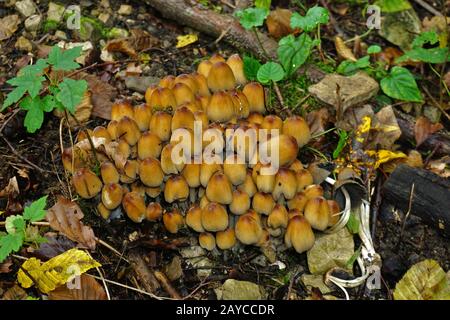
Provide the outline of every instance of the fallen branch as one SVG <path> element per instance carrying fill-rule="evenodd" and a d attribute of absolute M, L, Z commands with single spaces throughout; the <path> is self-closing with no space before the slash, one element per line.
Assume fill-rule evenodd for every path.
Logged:
<path fill-rule="evenodd" d="M 159 271 L 155 271 L 154 274 L 156 278 L 164 289 L 172 298 L 177 299 L 181 299 L 181 297 L 178 293 L 173 287 L 170 282 L 167 278 L 165 274 Z"/>
<path fill-rule="evenodd" d="M 140 282 L 144 288 L 146 292 L 152 293 L 157 292 L 155 291 L 161 287 L 158 281 L 155 277 L 153 271 L 148 267 L 146 263 L 140 255 L 136 252 L 132 252 L 129 256 L 129 259 L 132 264 L 135 273 Z"/>

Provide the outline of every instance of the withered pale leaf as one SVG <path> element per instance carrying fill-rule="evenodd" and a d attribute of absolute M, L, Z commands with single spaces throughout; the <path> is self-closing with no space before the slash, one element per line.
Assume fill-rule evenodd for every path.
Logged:
<path fill-rule="evenodd" d="M 266 24 L 270 35 L 277 39 L 278 39 L 293 32 L 290 26 L 290 21 L 292 13 L 290 10 L 286 9 L 277 8 L 276 10 L 271 11 L 268 17 L 267 16 Z"/>
<path fill-rule="evenodd" d="M 357 59 L 354 55 L 351 49 L 348 47 L 347 46 L 342 38 L 338 36 L 336 36 L 334 40 L 335 43 L 335 47 L 339 57 L 344 60 L 357 61 Z"/>
<path fill-rule="evenodd" d="M 414 129 L 415 138 L 417 146 L 418 147 L 419 146 L 425 141 L 434 133 L 438 131 L 443 128 L 443 127 L 441 123 L 437 123 L 433 124 L 427 117 L 421 116 L 416 120 L 416 123 Z"/>
<path fill-rule="evenodd" d="M 52 228 L 63 234 L 71 240 L 75 241 L 88 248 L 94 250 L 96 245 L 96 239 L 92 228 L 83 224 L 81 220 L 84 216 L 83 212 L 76 202 L 72 201 L 61 196 L 59 196 L 57 201 L 54 206 L 47 210 L 46 220 L 49 221 Z"/>
<path fill-rule="evenodd" d="M 5 40 L 11 37 L 17 30 L 20 23 L 20 19 L 18 15 L 14 14 L 15 15 L 9 15 L 4 17 L 0 19 L 0 41 Z"/>
<path fill-rule="evenodd" d="M 46 260 L 54 257 L 70 249 L 75 248 L 76 244 L 64 236 L 58 236 L 56 237 L 47 237 L 48 241 L 44 243 L 40 244 L 39 248 L 34 251 L 34 255 L 38 257 Z"/>
<path fill-rule="evenodd" d="M 325 131 L 326 126 L 329 121 L 330 115 L 327 108 L 321 108 L 321 109 L 313 111 L 308 113 L 306 119 L 310 128 L 311 134 L 313 136 L 321 133 Z"/>
<path fill-rule="evenodd" d="M 80 276 L 79 281 L 80 289 L 68 289 L 67 285 L 63 285 L 57 288 L 49 293 L 49 300 L 105 300 L 107 299 L 105 291 L 103 287 L 93 278 L 84 274 Z"/>
<path fill-rule="evenodd" d="M 26 299 L 28 295 L 27 294 L 24 289 L 17 285 L 14 285 L 14 286 L 8 289 L 4 294 L 2 298 L 2 300 L 22 300 Z"/>

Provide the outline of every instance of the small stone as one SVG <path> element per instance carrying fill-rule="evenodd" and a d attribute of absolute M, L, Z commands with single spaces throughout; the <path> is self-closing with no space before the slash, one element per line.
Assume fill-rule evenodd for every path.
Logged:
<path fill-rule="evenodd" d="M 101 0 L 100 2 L 100 6 L 107 9 L 108 8 L 110 8 L 110 4 L 109 0 Z"/>
<path fill-rule="evenodd" d="M 379 87 L 378 82 L 369 76 L 364 72 L 359 72 L 351 76 L 344 76 L 336 74 L 328 74 L 318 83 L 309 87 L 308 90 L 310 94 L 323 102 L 336 107 L 338 104 L 338 97 L 336 91 L 338 84 L 340 88 L 340 93 L 341 105 L 344 113 L 346 109 L 350 107 L 362 104 L 370 99 L 377 94 Z"/>
<path fill-rule="evenodd" d="M 145 93 L 147 89 L 150 85 L 157 84 L 159 83 L 160 79 L 160 78 L 149 76 L 127 76 L 129 77 L 125 77 L 125 84 L 128 89 L 136 91 L 141 93 Z"/>
<path fill-rule="evenodd" d="M 424 112 L 424 116 L 428 118 L 432 123 L 436 123 L 440 121 L 441 115 L 442 115 L 440 110 L 437 108 L 433 106 L 425 106 L 423 112 Z"/>
<path fill-rule="evenodd" d="M 37 31 L 42 20 L 40 15 L 34 14 L 36 15 L 32 15 L 26 19 L 24 23 L 25 27 L 26 30 L 31 31 Z"/>
<path fill-rule="evenodd" d="M 56 3 L 50 1 L 47 13 L 47 19 L 50 20 L 54 21 L 59 22 L 62 20 L 65 9 L 65 7 Z"/>
<path fill-rule="evenodd" d="M 183 274 L 182 266 L 181 265 L 182 261 L 180 257 L 178 256 L 174 256 L 173 260 L 168 265 L 164 267 L 164 272 L 171 281 L 174 281 L 180 278 Z"/>
<path fill-rule="evenodd" d="M 22 0 L 24 1 L 19 1 L 15 3 L 16 10 L 23 16 L 26 17 L 28 17 L 36 13 L 36 8 L 34 2 L 30 0 Z"/>
<path fill-rule="evenodd" d="M 57 30 L 55 33 L 55 37 L 58 39 L 63 40 L 67 40 L 67 36 L 65 32 L 60 30 Z"/>
<path fill-rule="evenodd" d="M 29 52 L 32 51 L 32 43 L 26 38 L 22 36 L 18 38 L 15 44 L 15 48 L 16 48 L 21 51 Z"/>
<path fill-rule="evenodd" d="M 102 23 L 107 24 L 107 22 L 108 22 L 110 18 L 110 14 L 108 13 L 100 13 L 98 16 L 98 18 Z"/>
<path fill-rule="evenodd" d="M 267 295 L 264 289 L 260 286 L 254 283 L 247 281 L 242 281 L 231 279 L 227 279 L 224 283 L 221 288 L 215 290 L 216 294 L 218 300 L 261 300 L 266 299 Z"/>
<path fill-rule="evenodd" d="M 133 9 L 131 5 L 121 5 L 118 11 L 118 14 L 121 15 L 129 15 L 131 14 Z"/>
<path fill-rule="evenodd" d="M 211 267 L 214 265 L 212 261 L 206 257 L 206 253 L 205 253 L 204 249 L 197 245 L 192 245 L 194 246 L 184 248 L 180 250 L 181 256 L 187 260 L 185 261 L 191 264 L 194 268 L 198 268 L 197 275 L 199 278 L 203 278 L 207 277 L 211 274 L 212 270 L 206 267 Z"/>

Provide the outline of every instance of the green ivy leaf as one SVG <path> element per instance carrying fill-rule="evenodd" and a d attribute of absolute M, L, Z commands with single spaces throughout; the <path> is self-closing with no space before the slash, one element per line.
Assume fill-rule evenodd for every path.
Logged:
<path fill-rule="evenodd" d="M 373 54 L 380 53 L 382 50 L 380 46 L 376 45 L 372 45 L 368 47 L 367 52 L 369 54 Z"/>
<path fill-rule="evenodd" d="M 265 8 L 247 8 L 247 9 L 236 11 L 235 15 L 239 20 L 241 24 L 244 28 L 248 30 L 253 28 L 254 27 L 258 27 L 263 25 L 264 21 L 268 15 L 269 14 L 269 10 Z"/>
<path fill-rule="evenodd" d="M 23 218 L 32 222 L 40 221 L 41 220 L 45 217 L 46 213 L 45 207 L 46 205 L 47 196 L 43 196 L 29 205 L 29 206 L 25 207 L 24 211 Z"/>
<path fill-rule="evenodd" d="M 75 108 L 82 100 L 84 94 L 87 89 L 87 82 L 84 80 L 74 80 L 69 78 L 65 78 L 60 84 L 60 92 L 56 95 L 56 99 L 61 102 L 68 111 L 74 114 Z"/>
<path fill-rule="evenodd" d="M 26 66 L 21 69 L 19 73 L 29 73 L 39 75 L 43 74 L 44 70 L 48 65 L 48 64 L 46 59 L 38 59 L 35 64 Z"/>
<path fill-rule="evenodd" d="M 408 101 L 413 102 L 422 102 L 422 97 L 420 91 L 415 80 L 413 76 L 408 69 L 401 67 L 396 66 L 391 69 L 391 71 L 388 76 L 387 76 L 381 80 L 380 84 L 383 91 L 387 96 L 400 100 Z"/>
<path fill-rule="evenodd" d="M 365 56 L 355 61 L 346 60 L 342 62 L 341 62 L 336 71 L 341 74 L 348 75 L 354 74 L 358 70 L 366 68 L 370 66 L 370 56 Z"/>
<path fill-rule="evenodd" d="M 28 91 L 28 92 L 32 98 L 33 98 L 38 95 L 42 87 L 42 83 L 45 79 L 44 77 L 37 74 L 33 74 L 31 71 L 27 71 L 22 73 L 17 77 L 11 79 L 6 82 L 17 87 L 21 87 L 23 91 L 24 90 Z"/>
<path fill-rule="evenodd" d="M 12 252 L 16 252 L 19 251 L 22 246 L 23 242 L 23 234 L 19 233 L 15 233 L 13 234 L 8 234 L 4 236 L 0 237 L 0 263 L 4 261 Z"/>
<path fill-rule="evenodd" d="M 257 79 L 257 73 L 261 66 L 261 63 L 256 59 L 252 57 L 245 55 L 244 55 L 243 59 L 244 67 L 244 71 L 246 78 L 252 81 L 253 81 Z"/>
<path fill-rule="evenodd" d="M 255 0 L 255 7 L 258 8 L 263 8 L 269 10 L 270 10 L 271 2 L 271 0 Z"/>
<path fill-rule="evenodd" d="M 49 54 L 48 58 L 48 62 L 52 65 L 54 70 L 62 70 L 67 71 L 75 69 L 80 66 L 77 62 L 73 61 L 80 56 L 82 50 L 82 46 L 78 46 L 68 50 L 63 51 L 57 46 L 53 46 Z"/>
<path fill-rule="evenodd" d="M 264 84 L 266 84 L 270 82 L 270 81 L 277 82 L 283 79 L 285 75 L 285 73 L 281 65 L 277 63 L 273 62 L 268 62 L 261 66 L 262 67 L 258 70 L 257 77 L 258 81 Z"/>
<path fill-rule="evenodd" d="M 292 29 L 300 28 L 301 29 L 308 32 L 316 28 L 320 24 L 327 24 L 329 20 L 329 14 L 328 10 L 322 7 L 318 6 L 314 6 L 308 10 L 305 16 L 301 16 L 298 12 L 294 12 L 291 17 L 290 25 Z"/>
<path fill-rule="evenodd" d="M 292 75 L 299 67 L 305 63 L 310 54 L 313 45 L 313 41 L 309 35 L 304 33 L 297 38 L 292 35 L 287 36 L 282 38 L 279 42 L 279 46 L 277 50 L 278 57 L 286 72 L 288 76 Z"/>

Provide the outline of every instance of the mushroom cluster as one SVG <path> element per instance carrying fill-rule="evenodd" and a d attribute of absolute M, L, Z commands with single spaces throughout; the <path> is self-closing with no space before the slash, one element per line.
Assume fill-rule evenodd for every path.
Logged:
<path fill-rule="evenodd" d="M 113 211 L 122 209 L 131 220 L 138 223 L 144 220 L 153 221 L 162 221 L 168 233 L 176 233 L 186 225 L 199 233 L 199 244 L 206 249 L 230 249 L 238 242 L 247 245 L 266 246 L 272 237 L 284 237 L 285 244 L 300 253 L 308 250 L 313 246 L 315 239 L 313 229 L 322 231 L 338 222 L 340 209 L 335 200 L 325 200 L 323 187 L 313 184 L 313 177 L 297 158 L 299 149 L 310 140 L 310 130 L 305 120 L 299 116 L 292 116 L 283 120 L 278 115 L 266 114 L 265 91 L 259 83 L 247 81 L 240 56 L 236 54 L 225 60 L 221 55 L 215 55 L 199 64 L 197 72 L 162 78 L 159 85 L 148 88 L 145 95 L 145 104 L 134 106 L 127 102 L 117 102 L 112 106 L 111 120 L 107 126 L 81 132 L 77 138 L 77 144 L 65 150 L 62 156 L 64 167 L 72 173 L 74 188 L 80 197 L 88 199 L 96 197 L 100 200 L 96 209 L 103 218 L 108 219 Z M 235 161 L 239 154 L 227 154 L 223 163 L 208 163 L 204 161 L 174 161 L 174 153 L 180 143 L 185 143 L 175 134 L 179 128 L 194 135 L 194 123 L 200 123 L 203 131 L 217 130 L 223 138 L 227 129 L 243 129 L 233 131 L 243 133 L 251 129 L 258 133 L 262 129 L 279 131 L 275 147 L 279 157 L 279 169 L 271 174 L 263 174 L 264 169 L 271 164 L 261 161 L 258 149 L 244 148 L 244 162 Z M 201 158 L 208 142 L 203 134 L 199 153 L 190 145 L 189 159 Z M 97 175 L 86 160 L 93 147 L 97 157 L 100 164 Z M 189 203 L 190 209 L 184 210 L 175 204 L 182 202 Z M 163 210 L 162 201 L 170 204 L 171 210 Z M 231 145 L 240 137 L 235 134 L 231 138 Z M 257 133 L 257 144 L 271 142 L 259 140 Z"/>

